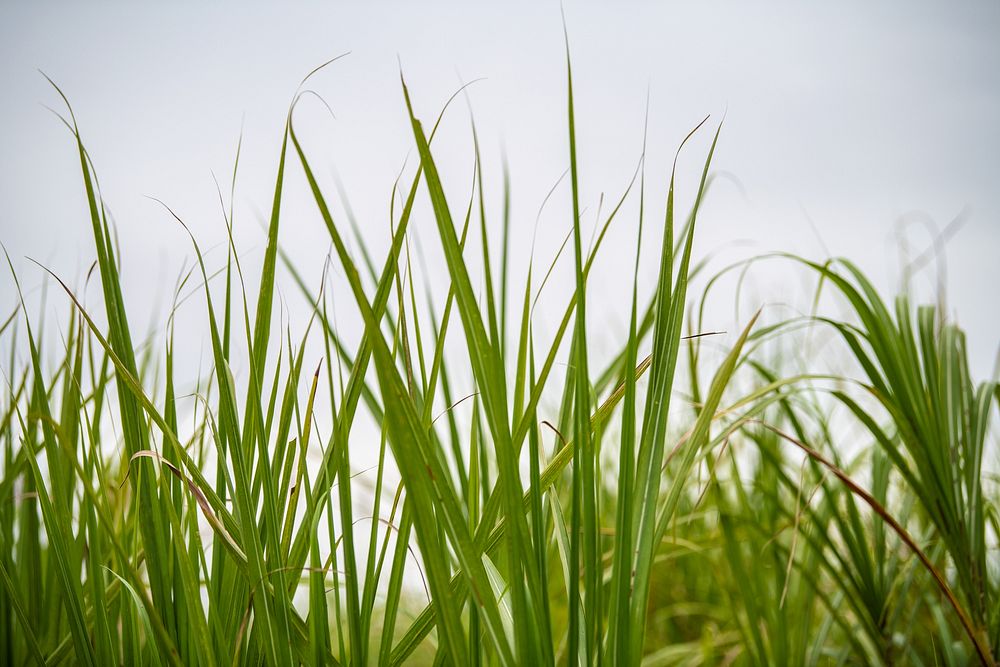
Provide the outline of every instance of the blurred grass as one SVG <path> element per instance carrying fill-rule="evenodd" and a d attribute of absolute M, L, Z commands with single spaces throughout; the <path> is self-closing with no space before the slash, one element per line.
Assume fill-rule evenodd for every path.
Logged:
<path fill-rule="evenodd" d="M 431 146 L 448 103 L 427 133 L 402 85 L 418 160 L 407 188 L 394 186 L 392 243 L 380 266 L 353 217 L 339 221 L 319 180 L 293 122 L 296 97 L 284 128 L 259 284 L 246 285 L 228 214 L 229 246 L 222 266 L 208 264 L 192 234 L 195 265 L 176 285 L 199 284 L 213 370 L 198 381 L 191 426 L 179 424 L 173 318 L 152 343 L 137 346 L 122 293 L 121 256 L 80 131 L 64 96 L 91 221 L 102 304 L 85 306 L 59 277 L 67 314 L 61 338 L 21 302 L 0 327 L 9 354 L 0 420 L 0 661 L 4 664 L 567 664 L 934 665 L 995 664 L 1000 648 L 995 478 L 984 464 L 995 451 L 998 385 L 976 381 L 966 359 L 964 332 L 932 306 L 913 307 L 905 294 L 890 309 L 863 273 L 846 259 L 820 263 L 789 257 L 818 292 L 836 291 L 849 312 L 773 321 L 750 316 L 727 349 L 712 349 L 702 323 L 703 305 L 717 279 L 740 265 L 710 276 L 696 312 L 687 285 L 706 265 L 693 259 L 693 242 L 722 126 L 716 128 L 689 212 L 676 212 L 674 172 L 662 207 L 646 203 L 645 146 L 636 174 L 587 251 L 583 245 L 572 80 L 567 59 L 567 112 L 574 288 L 551 339 L 535 337 L 534 304 L 545 283 L 510 273 L 510 178 L 504 165 L 502 220 L 489 218 L 477 135 L 472 194 L 462 209 L 449 203 Z M 310 288 L 294 258 L 280 247 L 285 182 L 303 179 L 351 292 L 343 296 L 363 322 L 363 336 L 354 350 L 338 333 L 329 292 Z M 626 233 L 622 203 L 638 197 L 637 235 L 627 334 L 604 368 L 594 368 L 585 291 L 606 233 Z M 417 290 L 409 245 L 416 198 L 429 198 L 450 286 L 443 302 Z M 829 374 L 793 363 L 802 328 L 829 328 L 858 373 Z M 279 260 L 314 310 L 300 341 L 275 328 L 273 313 Z M 371 517 L 359 509 L 355 437 L 365 419 L 379 428 Z M 656 282 L 645 301 L 637 249 L 661 233 Z M 326 354 L 314 373 L 305 350 L 317 341 Z M 488 231 L 500 224 L 502 247 L 490 248 Z M 481 257 L 465 252 L 470 235 L 480 243 Z M 470 420 L 459 419 L 452 408 L 465 401 Z M 316 414 L 327 415 L 333 428 L 321 433 Z M 472 396 L 453 394 L 472 377 Z M 223 298 L 208 285 L 223 280 Z M 246 290 L 257 291 L 252 314 Z"/>

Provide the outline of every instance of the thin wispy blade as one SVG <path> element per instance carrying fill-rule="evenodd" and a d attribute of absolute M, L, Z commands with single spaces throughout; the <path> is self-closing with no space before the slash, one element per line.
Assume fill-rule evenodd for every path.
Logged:
<path fill-rule="evenodd" d="M 319 65 L 306 74 L 299 83 L 297 90 L 302 88 L 309 79 L 316 74 L 330 65 L 350 55 L 352 51 L 347 51 L 330 59 Z"/>

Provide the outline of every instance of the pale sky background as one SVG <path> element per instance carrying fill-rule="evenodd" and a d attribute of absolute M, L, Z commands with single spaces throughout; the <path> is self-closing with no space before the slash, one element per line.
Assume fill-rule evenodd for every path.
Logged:
<path fill-rule="evenodd" d="M 146 194 L 166 201 L 189 223 L 216 268 L 223 259 L 224 227 L 211 173 L 227 185 L 241 127 L 244 140 L 236 197 L 237 241 L 248 267 L 258 266 L 264 244 L 258 218 L 269 208 L 284 113 L 301 77 L 315 66 L 347 50 L 352 53 L 310 82 L 335 110 L 335 121 L 313 100 L 307 100 L 297 116 L 305 144 L 331 197 L 336 168 L 376 250 L 387 242 L 390 187 L 413 146 L 398 78 L 401 62 L 419 115 L 427 125 L 460 82 L 483 77 L 468 92 L 483 146 L 491 220 L 499 224 L 500 158 L 505 151 L 513 178 L 515 276 L 524 274 L 539 204 L 568 164 L 563 37 L 558 2 L 513 3 L 493 7 L 418 3 L 274 6 L 3 3 L 0 11 L 0 234 L 28 291 L 42 283 L 42 272 L 23 258 L 37 258 L 78 287 L 94 254 L 76 154 L 69 133 L 42 105 L 61 109 L 60 100 L 36 70 L 42 69 L 62 87 L 72 103 L 121 237 L 126 295 L 136 328 L 147 330 L 155 303 L 161 315 L 181 265 L 193 256 L 188 238 Z M 601 192 L 609 201 L 621 195 L 640 155 L 647 90 L 650 94 L 647 193 L 650 228 L 661 221 L 669 165 L 680 138 L 708 113 L 710 126 L 682 156 L 678 186 L 682 202 L 689 202 L 714 124 L 727 114 L 714 168 L 727 175 L 710 194 L 699 223 L 696 254 L 719 253 L 715 264 L 765 251 L 786 250 L 817 258 L 832 254 L 853 258 L 888 292 L 899 286 L 900 264 L 896 232 L 901 218 L 931 219 L 940 229 L 965 210 L 966 222 L 947 244 L 949 311 L 968 329 L 975 376 L 990 375 L 1000 339 L 1000 261 L 1000 2 L 950 3 L 565 3 L 575 81 L 584 219 L 592 227 Z M 611 345 L 625 330 L 636 224 L 631 204 L 614 230 L 592 280 L 589 305 L 596 345 Z M 281 239 L 310 279 L 318 282 L 329 240 L 295 166 L 291 165 Z M 472 157 L 467 105 L 461 99 L 448 114 L 436 151 L 454 211 L 464 210 L 471 174 Z M 743 302 L 750 308 L 784 301 L 804 308 L 812 281 L 785 263 L 756 268 Z M 568 188 L 564 182 L 540 220 L 536 264 L 547 263 L 570 225 Z M 422 191 L 415 231 L 427 251 L 432 274 L 441 271 L 433 223 Z M 192 299 L 180 349 L 196 349 L 206 332 L 201 302 Z M 707 327 L 735 332 L 732 289 L 719 295 Z M 292 282 L 278 278 L 297 333 L 305 322 Z M 0 278 L 0 306 L 6 315 L 16 302 L 12 279 Z M 909 241 L 918 253 L 930 242 L 925 227 L 910 226 Z M 555 276 L 554 294 L 566 294 L 571 263 Z M 656 275 L 650 261 L 641 277 L 647 294 Z M 642 255 L 654 259 L 658 242 L 651 231 Z M 925 272 L 917 282 L 926 297 L 934 274 Z"/>

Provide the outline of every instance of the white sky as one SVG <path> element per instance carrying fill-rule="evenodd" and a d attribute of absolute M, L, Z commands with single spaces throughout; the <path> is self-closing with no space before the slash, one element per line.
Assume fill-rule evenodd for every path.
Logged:
<path fill-rule="evenodd" d="M 59 108 L 58 98 L 36 70 L 42 69 L 64 88 L 74 107 L 121 237 L 126 293 L 137 327 L 146 327 L 156 297 L 161 308 L 191 247 L 185 235 L 146 194 L 163 199 L 186 219 L 206 249 L 225 239 L 211 172 L 227 184 L 241 125 L 244 142 L 237 196 L 237 240 L 248 266 L 258 264 L 263 244 L 257 216 L 269 208 L 283 117 L 298 81 L 314 66 L 346 50 L 353 53 L 311 82 L 335 110 L 335 121 L 313 100 L 301 109 L 301 133 L 331 196 L 335 167 L 376 248 L 386 243 L 390 186 L 412 146 L 398 76 L 401 61 L 420 117 L 427 123 L 461 81 L 484 77 L 469 93 L 483 145 L 491 219 L 499 223 L 500 154 L 504 148 L 513 174 L 515 273 L 525 269 L 538 205 L 568 163 L 565 121 L 565 69 L 559 4 L 544 3 L 485 6 L 399 4 L 277 7 L 191 4 L 170 7 L 37 3 L 0 6 L 0 234 L 27 288 L 41 284 L 41 271 L 22 258 L 35 257 L 78 285 L 94 253 L 76 156 L 68 133 L 42 105 Z M 989 375 L 1000 339 L 1000 315 L 995 294 L 1000 277 L 1000 3 L 706 3 L 689 6 L 566 2 L 575 79 L 583 204 L 591 226 L 601 193 L 615 200 L 629 180 L 640 152 L 646 92 L 650 89 L 648 200 L 651 227 L 660 220 L 670 160 L 681 137 L 706 114 L 726 119 L 715 167 L 739 180 L 721 180 L 703 210 L 696 248 L 699 257 L 721 249 L 720 260 L 785 249 L 818 258 L 830 253 L 854 258 L 886 290 L 898 286 L 899 258 L 894 232 L 900 217 L 916 211 L 942 227 L 965 209 L 968 220 L 947 246 L 950 309 L 968 330 L 976 376 Z M 609 346 L 624 330 L 635 234 L 634 206 L 615 228 L 591 286 L 591 329 Z M 311 279 L 318 280 L 329 242 L 296 168 L 291 167 L 281 239 Z M 468 113 L 462 100 L 451 111 L 436 150 L 454 211 L 464 209 L 472 167 Z M 782 301 L 805 305 L 808 286 L 789 266 L 767 265 L 755 272 L 748 307 Z M 541 221 L 537 256 L 547 262 L 569 226 L 568 188 L 562 187 Z M 679 166 L 682 201 L 690 201 L 711 129 L 689 148 Z M 731 291 L 720 299 L 707 328 L 734 331 Z M 415 229 L 434 260 L 433 222 L 424 206 Z M 16 301 L 12 282 L 0 278 L 0 307 L 8 313 Z M 929 240 L 918 225 L 909 234 L 918 252 Z M 650 289 L 655 267 L 647 261 L 642 284 Z M 653 260 L 657 243 L 651 232 L 643 253 Z M 305 320 L 292 307 L 294 331 L 301 332 Z M 557 275 L 555 293 L 569 284 L 566 272 Z M 292 301 L 295 287 L 285 280 L 282 290 Z"/>

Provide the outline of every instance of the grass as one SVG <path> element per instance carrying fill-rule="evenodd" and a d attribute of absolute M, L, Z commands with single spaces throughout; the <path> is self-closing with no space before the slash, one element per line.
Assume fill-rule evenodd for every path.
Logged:
<path fill-rule="evenodd" d="M 692 252 L 722 126 L 715 128 L 689 211 L 677 212 L 673 172 L 663 200 L 647 193 L 644 160 L 588 250 L 583 237 L 571 73 L 566 59 L 571 257 L 552 262 L 572 269 L 575 290 L 558 313 L 552 337 L 536 337 L 534 305 L 545 284 L 532 269 L 519 281 L 510 271 L 509 176 L 504 169 L 501 247 L 494 249 L 477 136 L 473 193 L 463 207 L 447 199 L 432 144 L 445 110 L 430 127 L 418 120 L 402 83 L 418 164 L 393 191 L 392 243 L 383 259 L 367 248 L 356 221 L 332 213 L 344 195 L 323 190 L 289 110 L 281 147 L 259 283 L 247 286 L 233 234 L 232 205 L 226 215 L 229 242 L 225 262 L 210 264 L 191 235 L 195 266 L 178 283 L 201 298 L 212 363 L 191 397 L 178 395 L 173 323 L 138 346 L 122 293 L 121 256 L 77 122 L 63 97 L 82 174 L 102 299 L 86 305 L 58 275 L 61 337 L 21 300 L 0 328 L 8 353 L 0 418 L 0 660 L 5 664 L 514 664 L 994 665 L 1000 655 L 997 486 L 985 458 L 995 455 L 998 384 L 972 380 L 962 331 L 931 306 L 913 307 L 905 294 L 890 308 L 861 271 L 845 259 L 819 263 L 785 255 L 819 296 L 834 293 L 846 311 L 775 320 L 751 315 L 720 351 L 704 325 L 704 304 L 721 278 L 748 266 L 739 263 L 703 280 L 703 294 L 688 294 L 692 279 L 707 270 Z M 349 290 L 336 296 L 359 316 L 364 332 L 354 349 L 338 331 L 329 292 L 313 290 L 280 244 L 285 180 L 305 182 Z M 637 232 L 627 333 L 606 365 L 596 365 L 586 293 L 605 235 L 626 233 Z M 429 200 L 450 286 L 443 301 L 419 292 L 410 247 L 416 199 Z M 280 264 L 314 311 L 299 341 L 272 321 Z M 836 374 L 795 362 L 794 348 L 823 331 L 835 334 L 848 370 Z M 378 425 L 376 470 L 357 470 L 357 436 L 366 423 Z M 642 285 L 638 249 L 661 240 L 655 285 Z M 706 118 L 679 144 L 710 131 Z M 311 344 L 324 350 L 321 364 L 306 354 Z M 455 395 L 471 378 L 472 396 Z"/>

